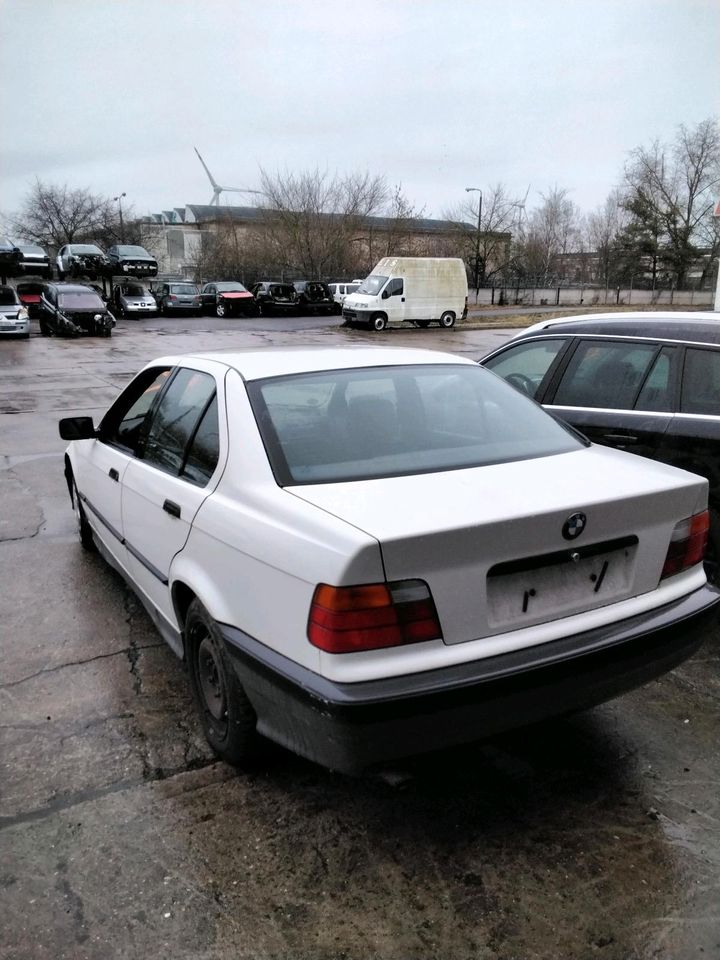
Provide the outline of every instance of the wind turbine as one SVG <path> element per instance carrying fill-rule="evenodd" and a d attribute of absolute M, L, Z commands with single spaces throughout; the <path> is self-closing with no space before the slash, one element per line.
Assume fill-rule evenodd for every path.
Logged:
<path fill-rule="evenodd" d="M 211 205 L 220 206 L 220 194 L 223 192 L 230 192 L 249 193 L 263 195 L 262 191 L 246 188 L 225 187 L 218 185 L 202 157 L 196 147 L 194 147 L 196 153 L 201 163 L 207 174 L 213 189 L 213 195 L 209 203 Z"/>

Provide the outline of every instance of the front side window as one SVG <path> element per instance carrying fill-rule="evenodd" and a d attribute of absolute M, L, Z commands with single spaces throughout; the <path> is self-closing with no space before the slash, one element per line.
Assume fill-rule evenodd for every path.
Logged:
<path fill-rule="evenodd" d="M 641 388 L 658 352 L 657 345 L 626 342 L 589 341 L 579 343 L 570 361 L 552 401 L 556 405 L 576 407 L 615 409 L 633 409 Z"/>
<path fill-rule="evenodd" d="M 121 446 L 137 456 L 141 446 L 145 423 L 152 406 L 166 382 L 171 372 L 170 367 L 158 370 L 151 370 L 143 372 L 133 381 L 113 405 L 103 419 L 100 429 L 100 440 Z"/>
<path fill-rule="evenodd" d="M 522 343 L 508 349 L 501 354 L 487 361 L 484 365 L 512 385 L 531 397 L 535 397 L 547 373 L 561 350 L 568 341 L 559 338 Z"/>
<path fill-rule="evenodd" d="M 270 462 L 279 485 L 326 483 L 443 471 L 566 453 L 581 448 L 583 443 L 531 401 L 477 365 L 429 364 L 331 371 L 267 379 L 248 384 L 249 395 Z"/>
<path fill-rule="evenodd" d="M 681 411 L 687 413 L 720 416 L 720 351 L 692 348 L 688 348 L 686 354 L 681 399 Z"/>
<path fill-rule="evenodd" d="M 181 471 L 187 446 L 215 391 L 215 379 L 208 374 L 187 368 L 182 368 L 177 371 L 154 410 L 148 433 L 143 456 L 145 461 L 176 475 Z"/>

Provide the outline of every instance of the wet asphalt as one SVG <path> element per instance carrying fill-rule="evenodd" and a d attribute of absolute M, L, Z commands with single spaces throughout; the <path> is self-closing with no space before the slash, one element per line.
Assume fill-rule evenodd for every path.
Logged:
<path fill-rule="evenodd" d="M 680 960 L 720 958 L 720 630 L 712 631 L 699 653 L 673 673 L 620 699 L 584 714 L 405 764 L 381 778 L 352 779 L 323 770 L 276 747 L 248 769 L 236 770 L 214 759 L 194 719 L 186 672 L 160 638 L 133 594 L 99 557 L 80 550 L 63 476 L 58 417 L 76 414 L 99 416 L 141 365 L 159 355 L 266 344 L 378 342 L 371 332 L 346 330 L 333 319 L 242 321 L 183 318 L 120 323 L 111 339 L 6 341 L 0 343 L 0 956 L 4 960 L 107 960 L 111 958 L 222 960 L 233 958 L 478 958 L 482 960 Z M 509 330 L 388 330 L 381 342 L 437 348 L 476 357 L 508 338 Z"/>

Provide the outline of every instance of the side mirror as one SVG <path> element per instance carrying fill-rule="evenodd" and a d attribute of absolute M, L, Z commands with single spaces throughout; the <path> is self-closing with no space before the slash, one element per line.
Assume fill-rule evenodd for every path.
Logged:
<path fill-rule="evenodd" d="M 389 290 L 390 289 L 386 288 L 382 291 L 381 298 L 382 296 L 382 299 L 388 299 L 390 295 Z"/>
<path fill-rule="evenodd" d="M 94 439 L 97 435 L 93 422 L 92 417 L 70 417 L 59 420 L 59 431 L 60 437 L 64 440 L 70 441 L 88 439 Z"/>

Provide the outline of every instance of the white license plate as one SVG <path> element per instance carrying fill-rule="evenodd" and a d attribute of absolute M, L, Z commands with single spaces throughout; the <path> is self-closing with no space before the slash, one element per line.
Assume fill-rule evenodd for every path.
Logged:
<path fill-rule="evenodd" d="M 634 542 L 625 546 L 587 556 L 567 552 L 568 559 L 555 563 L 507 572 L 498 571 L 498 575 L 489 575 L 487 581 L 488 619 L 492 627 L 515 628 L 573 614 L 609 604 L 631 595 L 633 563 L 638 544 Z"/>

